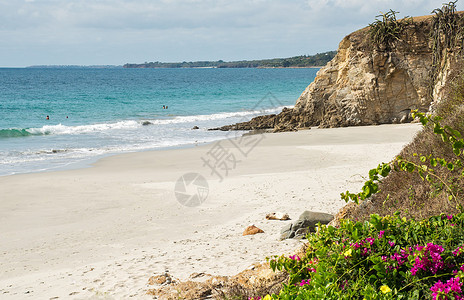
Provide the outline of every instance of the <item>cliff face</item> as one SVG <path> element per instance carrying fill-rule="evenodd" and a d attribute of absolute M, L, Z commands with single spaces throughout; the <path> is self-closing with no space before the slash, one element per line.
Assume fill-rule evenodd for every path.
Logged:
<path fill-rule="evenodd" d="M 432 62 L 431 50 L 428 46 L 428 38 L 422 34 L 417 34 L 410 36 L 409 40 L 400 42 L 393 51 L 384 51 L 370 50 L 363 46 L 366 33 L 361 31 L 349 35 L 343 39 L 339 46 L 338 53 L 335 58 L 319 71 L 314 82 L 309 85 L 299 98 L 294 108 L 296 115 L 302 115 L 297 126 L 304 127 L 318 125 L 322 127 L 330 127 L 387 123 L 405 122 L 409 120 L 409 113 L 412 109 L 427 110 L 431 101 L 428 85 Z"/>
<path fill-rule="evenodd" d="M 313 126 L 332 127 L 409 122 L 411 110 L 427 111 L 433 101 L 438 101 L 442 88 L 446 85 L 452 54 L 442 55 L 441 68 L 434 86 L 431 79 L 433 60 L 432 42 L 430 37 L 432 17 L 422 17 L 405 29 L 402 35 L 388 49 L 373 47 L 367 27 L 347 36 L 340 42 L 337 54 L 326 66 L 319 70 L 315 79 L 300 96 L 293 109 L 287 109 L 277 115 L 258 117 L 248 122 L 223 127 L 222 130 L 271 128 L 275 131 L 289 131 Z"/>

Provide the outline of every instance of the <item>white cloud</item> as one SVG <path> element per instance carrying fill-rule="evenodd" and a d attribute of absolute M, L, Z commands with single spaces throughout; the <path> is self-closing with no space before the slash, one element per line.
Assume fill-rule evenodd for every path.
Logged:
<path fill-rule="evenodd" d="M 79 63 L 84 64 L 102 63 L 121 64 L 129 61 L 133 62 L 151 60 L 241 59 L 309 54 L 335 49 L 343 36 L 370 23 L 379 12 L 393 9 L 400 12 L 399 16 L 428 14 L 442 4 L 429 0 L 411 0 L 407 2 L 396 0 L 230 0 L 63 0 L 18 1 L 0 0 L 0 37 L 7 46 L 0 47 L 0 65 L 6 65 Z"/>

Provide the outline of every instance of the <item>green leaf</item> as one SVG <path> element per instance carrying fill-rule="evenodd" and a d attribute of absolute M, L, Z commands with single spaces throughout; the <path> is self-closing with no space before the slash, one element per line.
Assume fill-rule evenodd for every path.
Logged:
<path fill-rule="evenodd" d="M 433 131 L 436 134 L 442 134 L 444 133 L 444 129 L 437 123 L 435 123 Z"/>
<path fill-rule="evenodd" d="M 430 161 L 430 163 L 432 167 L 436 167 L 437 165 L 437 160 L 434 158 L 433 157 Z"/>
<path fill-rule="evenodd" d="M 377 281 L 377 276 L 373 274 L 373 276 L 372 274 L 369 278 L 369 281 L 373 283 L 376 281 Z"/>
<path fill-rule="evenodd" d="M 391 171 L 391 166 L 388 164 L 384 164 L 381 171 L 381 175 L 382 177 L 386 177 Z"/>
<path fill-rule="evenodd" d="M 414 290 L 410 298 L 412 300 L 418 300 L 420 296 L 420 292 L 417 288 L 416 290 Z"/>
<path fill-rule="evenodd" d="M 421 162 L 425 162 L 427 159 L 427 157 L 425 156 L 421 156 L 420 159 Z"/>
<path fill-rule="evenodd" d="M 370 189 L 369 185 L 364 185 L 362 191 L 363 189 L 364 195 L 366 198 L 370 193 Z"/>
<path fill-rule="evenodd" d="M 449 126 L 447 126 L 447 125 L 443 127 L 446 129 L 453 135 L 457 138 L 461 138 L 461 133 L 457 130 L 454 129 Z"/>
<path fill-rule="evenodd" d="M 464 142 L 462 140 L 458 140 L 454 142 L 453 147 L 462 149 L 463 147 L 464 149 Z"/>
<path fill-rule="evenodd" d="M 442 133 L 441 136 L 441 137 L 443 141 L 444 142 L 448 142 L 448 138 L 446 134 Z"/>
<path fill-rule="evenodd" d="M 406 166 L 407 171 L 411 173 L 415 170 L 415 168 L 414 164 L 410 163 L 407 163 Z"/>

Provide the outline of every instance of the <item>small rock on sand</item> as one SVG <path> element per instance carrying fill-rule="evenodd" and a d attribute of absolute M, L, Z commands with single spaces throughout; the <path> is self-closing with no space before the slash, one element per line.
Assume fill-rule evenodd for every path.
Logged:
<path fill-rule="evenodd" d="M 265 232 L 261 229 L 253 225 L 251 225 L 247 227 L 243 233 L 243 236 L 249 235 L 253 235 L 259 233 L 263 233 Z"/>

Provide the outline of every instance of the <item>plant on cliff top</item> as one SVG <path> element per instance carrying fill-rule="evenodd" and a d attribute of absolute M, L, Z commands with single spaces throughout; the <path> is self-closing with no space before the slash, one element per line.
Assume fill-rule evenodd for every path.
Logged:
<path fill-rule="evenodd" d="M 406 17 L 400 20 L 397 20 L 396 17 L 397 12 L 390 9 L 390 11 L 386 13 L 381 13 L 381 15 L 376 16 L 376 19 L 373 23 L 369 24 L 369 32 L 372 40 L 377 47 L 386 50 L 390 50 L 393 42 L 399 40 L 402 32 L 407 25 L 412 24 L 412 18 Z M 381 20 L 377 19 L 382 16 Z"/>
<path fill-rule="evenodd" d="M 464 48 L 464 17 L 458 14 L 457 15 L 456 6 L 457 0 L 444 4 L 442 8 L 438 8 L 432 11 L 433 17 L 431 34 L 432 46 L 432 52 L 433 58 L 432 62 L 431 79 L 430 94 L 431 94 L 441 69 L 446 65 L 442 62 L 444 54 L 445 56 L 447 51 L 452 51 L 457 50 L 461 56 Z"/>

